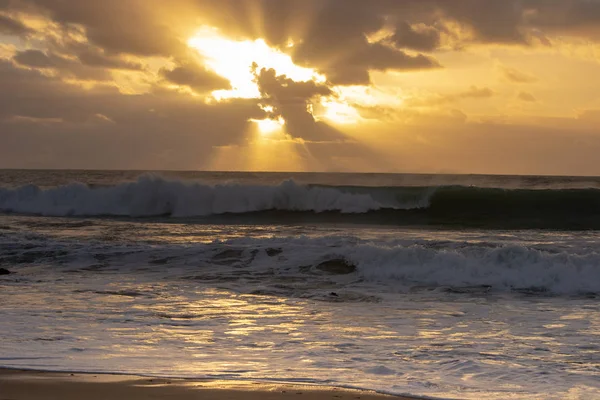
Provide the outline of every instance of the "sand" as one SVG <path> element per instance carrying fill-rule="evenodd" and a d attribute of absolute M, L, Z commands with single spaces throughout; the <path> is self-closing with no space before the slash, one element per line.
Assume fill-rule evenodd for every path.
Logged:
<path fill-rule="evenodd" d="M 129 400 L 162 399 L 179 400 L 198 399 L 217 400 L 236 399 L 253 400 L 285 400 L 289 399 L 320 400 L 345 400 L 356 399 L 365 400 L 408 399 L 406 398 L 382 395 L 371 392 L 328 387 L 275 383 L 196 380 L 162 379 L 135 376 L 25 371 L 0 369 L 0 400 L 106 400 L 116 400 L 125 399 Z"/>

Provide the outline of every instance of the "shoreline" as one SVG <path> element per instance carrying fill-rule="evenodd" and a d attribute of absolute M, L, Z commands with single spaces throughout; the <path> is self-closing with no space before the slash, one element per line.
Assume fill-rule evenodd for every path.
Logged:
<path fill-rule="evenodd" d="M 415 400 L 419 398 L 413 397 L 388 395 L 366 390 L 296 383 L 200 379 L 159 378 L 122 374 L 107 374 L 72 372 L 58 372 L 4 368 L 0 368 L 0 391 L 2 399 L 21 400 L 49 400 L 56 399 L 73 400 L 85 397 L 88 400 L 98 400 L 118 398 L 135 400 L 156 399 L 171 399 L 184 400 L 193 399 L 222 400 L 285 400 L 302 398 L 309 400 L 348 400 L 352 399 L 369 400 Z"/>

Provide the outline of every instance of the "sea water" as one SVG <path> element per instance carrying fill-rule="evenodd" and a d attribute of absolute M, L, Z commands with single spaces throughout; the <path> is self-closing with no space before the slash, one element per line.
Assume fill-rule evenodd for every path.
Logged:
<path fill-rule="evenodd" d="M 82 171 L 0 171 L 0 266 L 13 273 L 0 277 L 0 366 L 46 370 L 127 373 L 173 377 L 268 380 L 366 388 L 387 393 L 462 399 L 526 398 L 531 399 L 600 399 L 600 182 L 599 178 L 334 174 L 161 173 Z"/>

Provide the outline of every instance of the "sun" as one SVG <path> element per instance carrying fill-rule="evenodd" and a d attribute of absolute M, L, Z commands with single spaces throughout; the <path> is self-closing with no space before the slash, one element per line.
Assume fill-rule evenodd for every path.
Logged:
<path fill-rule="evenodd" d="M 291 56 L 278 49 L 271 48 L 263 39 L 235 41 L 224 36 L 215 28 L 203 27 L 188 42 L 189 46 L 199 52 L 203 58 L 206 66 L 219 75 L 229 80 L 232 88 L 228 90 L 218 90 L 211 93 L 212 97 L 218 101 L 236 98 L 249 99 L 258 99 L 262 97 L 253 70 L 254 64 L 260 69 L 274 69 L 278 75 L 285 75 L 290 79 L 297 82 L 304 82 L 313 81 L 319 83 L 325 83 L 327 78 L 314 69 L 299 66 L 294 63 Z M 270 117 L 263 120 L 251 120 L 256 123 L 262 135 L 269 135 L 283 128 L 285 121 L 280 117 L 276 118 Z M 265 112 L 270 111 L 262 107 Z"/>
<path fill-rule="evenodd" d="M 290 55 L 278 49 L 270 47 L 263 39 L 249 40 L 234 40 L 222 35 L 218 29 L 210 27 L 203 27 L 197 31 L 195 35 L 188 40 L 188 45 L 199 53 L 202 57 L 206 67 L 230 81 L 231 89 L 227 90 L 218 90 L 211 93 L 213 99 L 220 102 L 230 99 L 261 99 L 261 93 L 252 67 L 272 69 L 279 75 L 283 75 L 296 82 L 307 82 L 312 81 L 322 84 L 327 82 L 327 78 L 315 69 L 296 65 Z M 312 114 L 316 119 L 329 121 L 338 124 L 350 124 L 358 122 L 360 116 L 354 107 L 344 100 L 344 96 L 336 95 L 317 98 L 317 108 L 321 111 L 317 114 Z M 262 120 L 251 119 L 257 126 L 263 136 L 268 136 L 282 129 L 285 124 L 284 118 L 271 116 Z M 260 106 L 266 113 L 274 112 L 267 108 Z M 293 43 L 289 43 L 288 47 L 294 47 Z"/>
<path fill-rule="evenodd" d="M 212 93 L 213 97 L 218 100 L 233 98 L 260 98 L 261 94 L 251 67 L 255 64 L 260 68 L 273 69 L 280 75 L 284 75 L 297 82 L 306 82 L 312 80 L 316 82 L 325 82 L 326 78 L 313 69 L 295 65 L 290 55 L 284 53 L 280 50 L 269 47 L 263 39 L 237 41 L 229 39 L 221 35 L 217 29 L 211 28 L 202 28 L 188 41 L 188 45 L 198 51 L 205 59 L 206 66 L 231 82 L 232 90 L 220 90 Z"/>
<path fill-rule="evenodd" d="M 286 122 L 280 117 L 276 119 L 267 118 L 262 120 L 251 119 L 250 121 L 256 124 L 262 136 L 269 136 L 281 131 Z"/>

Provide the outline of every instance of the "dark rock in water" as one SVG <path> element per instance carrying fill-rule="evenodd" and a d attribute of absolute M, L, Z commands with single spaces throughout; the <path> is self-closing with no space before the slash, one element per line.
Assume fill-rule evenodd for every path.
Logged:
<path fill-rule="evenodd" d="M 11 274 L 11 271 L 8 270 L 3 268 L 0 268 L 0 275 L 7 275 Z"/>
<path fill-rule="evenodd" d="M 274 257 L 282 253 L 284 251 L 280 248 L 270 248 L 266 249 L 266 252 L 269 257 Z"/>
<path fill-rule="evenodd" d="M 332 293 L 331 291 L 330 296 L 336 297 L 340 297 L 339 296 L 337 293 L 333 292 Z"/>
<path fill-rule="evenodd" d="M 347 262 L 345 259 L 334 259 L 323 262 L 316 266 L 316 269 L 334 275 L 344 275 L 354 273 L 356 270 L 356 266 Z"/>

